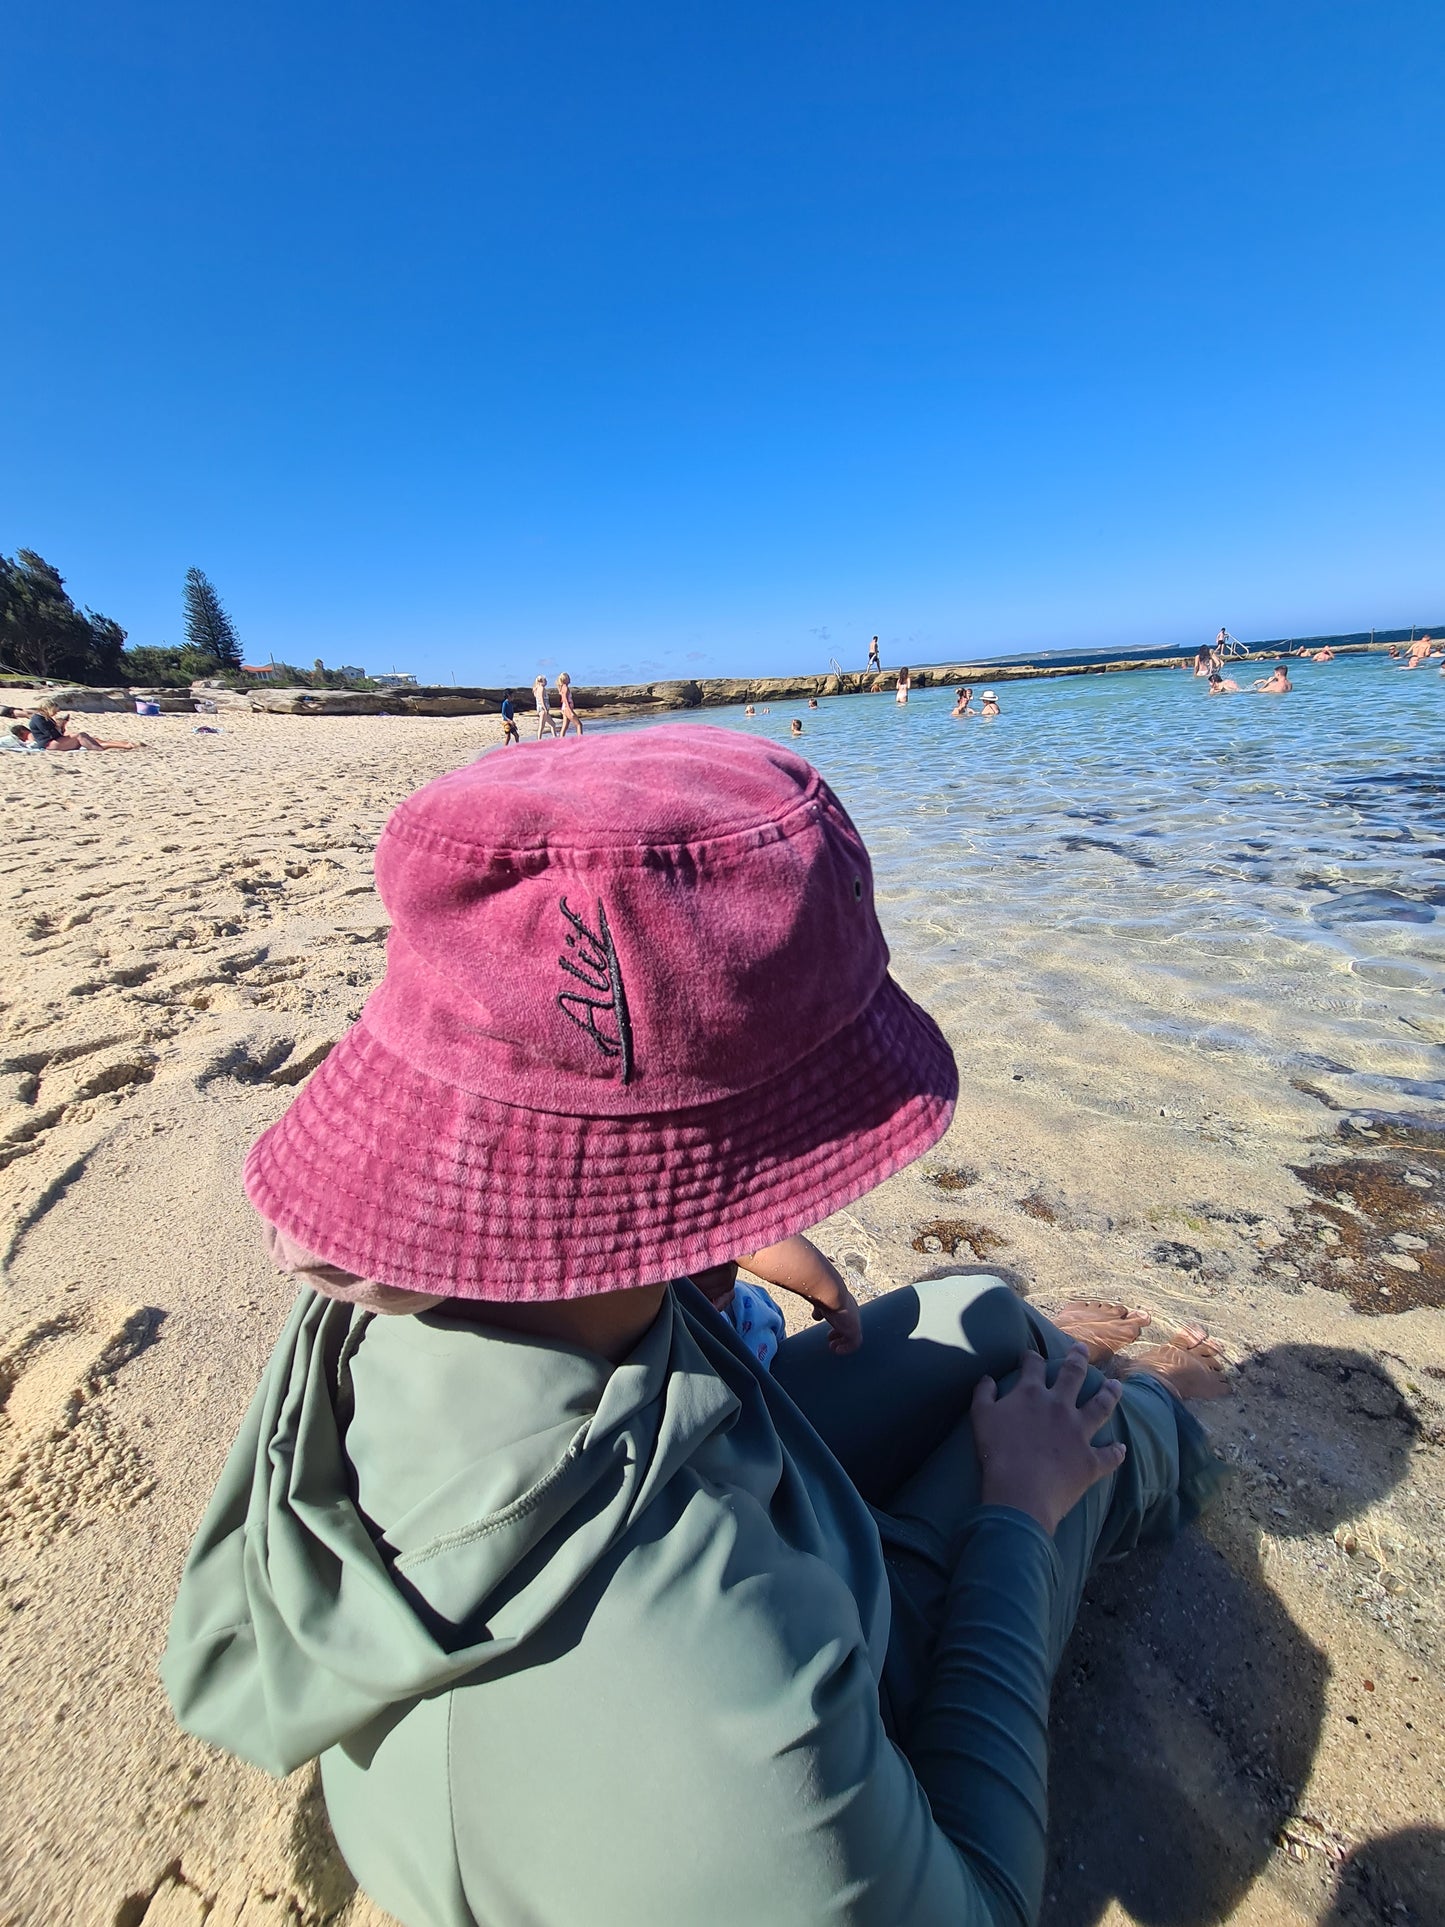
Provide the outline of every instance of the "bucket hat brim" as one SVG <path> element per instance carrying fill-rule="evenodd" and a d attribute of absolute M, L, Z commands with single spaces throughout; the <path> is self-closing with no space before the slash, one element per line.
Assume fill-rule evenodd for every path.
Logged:
<path fill-rule="evenodd" d="M 246 1193 L 264 1218 L 315 1255 L 360 1277 L 410 1290 L 472 1300 L 548 1301 L 661 1282 L 748 1252 L 819 1223 L 916 1159 L 944 1134 L 959 1085 L 952 1053 L 934 1021 L 887 977 L 858 1017 L 776 1078 L 702 1106 L 659 1114 L 583 1118 L 513 1105 L 442 1081 L 388 1049 L 360 1018 L 313 1074 L 285 1114 L 253 1145 L 245 1166 Z"/>

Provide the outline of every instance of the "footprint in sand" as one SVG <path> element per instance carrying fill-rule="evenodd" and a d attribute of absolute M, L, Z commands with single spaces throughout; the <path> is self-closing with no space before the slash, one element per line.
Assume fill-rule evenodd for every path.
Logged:
<path fill-rule="evenodd" d="M 50 1051 L 40 1050 L 18 1054 L 0 1064 L 0 1098 L 8 1099 L 0 1110 L 0 1170 L 41 1148 L 42 1139 L 55 1127 L 92 1100 L 123 1095 L 152 1081 L 156 1070 L 155 1052 L 141 1039 L 103 1036 Z"/>
<path fill-rule="evenodd" d="M 0 1345 L 0 1540 L 40 1546 L 81 1529 L 99 1509 L 128 1510 L 150 1494 L 155 1482 L 149 1463 L 108 1409 L 107 1396 L 119 1371 L 153 1341 L 163 1314 L 154 1309 L 101 1300 L 26 1326 Z"/>

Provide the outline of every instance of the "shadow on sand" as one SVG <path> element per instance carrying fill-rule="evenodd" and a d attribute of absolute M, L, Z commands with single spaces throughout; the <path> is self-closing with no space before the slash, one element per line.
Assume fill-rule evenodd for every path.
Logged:
<path fill-rule="evenodd" d="M 1255 1527 L 1228 1491 L 1218 1512 L 1172 1547 L 1096 1573 L 1059 1673 L 1054 1702 L 1050 1868 L 1042 1927 L 1095 1927 L 1115 1898 L 1142 1927 L 1213 1927 L 1226 1920 L 1278 1853 L 1277 1839 L 1308 1781 L 1322 1729 L 1329 1660 L 1302 1632 L 1264 1581 Z M 1274 1535 L 1317 1539 L 1393 1490 L 1407 1471 L 1416 1427 L 1398 1410 L 1363 1428 L 1359 1416 L 1382 1405 L 1379 1369 L 1362 1353 L 1303 1345 L 1278 1347 L 1249 1363 L 1241 1390 L 1268 1423 L 1272 1400 L 1306 1433 L 1290 1471 L 1308 1469 L 1311 1478 L 1268 1521 Z M 1445 1869 L 1423 1829 L 1361 1846 L 1340 1874 L 1331 1923 L 1439 1921 Z M 1330 1902 L 1318 1890 L 1324 1867 L 1313 1873 L 1314 1890 L 1307 1918 L 1321 1918 Z"/>

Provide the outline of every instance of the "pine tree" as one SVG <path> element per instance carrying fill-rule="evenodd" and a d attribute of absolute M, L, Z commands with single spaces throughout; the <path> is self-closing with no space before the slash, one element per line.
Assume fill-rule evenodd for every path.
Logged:
<path fill-rule="evenodd" d="M 192 649 L 230 667 L 239 667 L 242 661 L 240 645 L 233 626 L 214 587 L 203 572 L 193 567 L 186 573 L 183 599 L 187 642 Z"/>

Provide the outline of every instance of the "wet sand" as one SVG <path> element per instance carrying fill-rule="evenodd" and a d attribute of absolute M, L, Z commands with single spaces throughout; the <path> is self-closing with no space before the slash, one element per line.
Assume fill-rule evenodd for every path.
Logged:
<path fill-rule="evenodd" d="M 386 923 L 370 881 L 370 852 L 387 811 L 407 791 L 494 740 L 495 724 L 474 719 L 339 718 L 314 728 L 283 717 L 224 716 L 222 736 L 197 737 L 184 717 L 126 721 L 151 754 L 5 760 L 8 910 L 1 935 L 0 1576 L 8 1770 L 0 1784 L 0 1920 L 234 1927 L 286 1921 L 376 1923 L 332 1848 L 312 1773 L 276 1785 L 177 1734 L 154 1675 L 175 1583 L 193 1529 L 290 1297 L 265 1262 L 237 1180 L 241 1154 L 354 1016 L 380 972 Z M 1225 1054 L 1209 1058 L 1052 1008 L 965 955 L 950 969 L 893 933 L 898 974 L 942 1019 L 965 1062 L 965 1102 L 939 1150 L 816 1233 L 867 1297 L 952 1257 L 1001 1267 L 1040 1305 L 1100 1291 L 1211 1326 L 1240 1364 L 1238 1400 L 1209 1417 L 1236 1477 L 1205 1531 L 1097 1579 L 1057 1685 L 1051 1927 L 1208 1927 L 1208 1923 L 1436 1923 L 1445 1917 L 1445 1760 L 1439 1526 L 1445 1494 L 1445 1145 L 1422 1115 L 1402 1122 L 1334 1107 L 1335 1097 Z"/>

